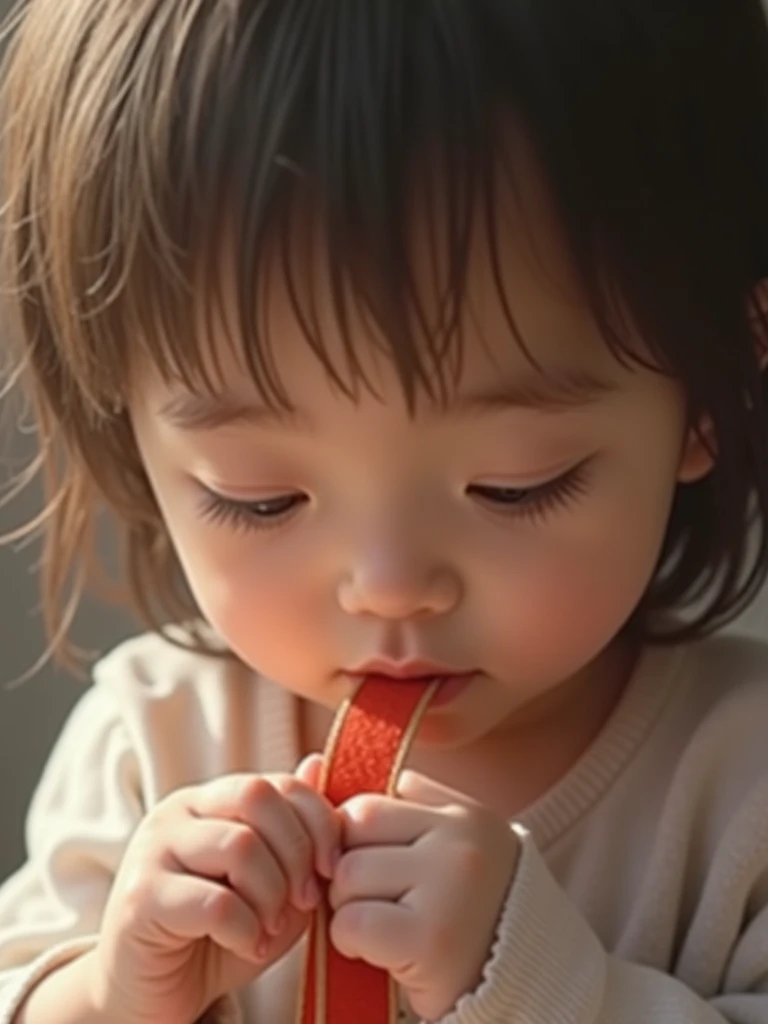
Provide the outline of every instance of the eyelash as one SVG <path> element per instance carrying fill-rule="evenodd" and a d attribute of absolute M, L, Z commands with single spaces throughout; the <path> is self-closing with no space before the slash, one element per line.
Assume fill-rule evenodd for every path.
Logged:
<path fill-rule="evenodd" d="M 589 460 L 579 464 L 559 477 L 540 485 L 525 489 L 497 487 L 490 485 L 471 485 L 466 492 L 477 497 L 497 514 L 512 518 L 524 518 L 540 522 L 559 509 L 567 508 L 586 492 Z M 272 498 L 249 502 L 236 501 L 206 489 L 201 510 L 202 518 L 219 525 L 228 525 L 236 529 L 268 530 L 280 527 L 298 507 L 306 503 L 307 497 L 300 494 L 286 494 Z"/>
<path fill-rule="evenodd" d="M 523 518 L 540 523 L 547 519 L 554 512 L 568 508 L 588 491 L 588 471 L 592 461 L 588 458 L 560 476 L 543 484 L 525 489 L 497 487 L 489 485 L 471 485 L 467 492 L 479 498 L 497 514 L 511 518 Z M 502 495 L 510 495 L 512 500 L 503 498 Z"/>
<path fill-rule="evenodd" d="M 304 504 L 307 500 L 305 496 L 297 494 L 288 494 L 256 501 L 242 502 L 227 498 L 206 489 L 201 510 L 203 518 L 217 525 L 228 525 L 236 529 L 267 530 L 277 528 L 282 525 L 299 504 Z"/>

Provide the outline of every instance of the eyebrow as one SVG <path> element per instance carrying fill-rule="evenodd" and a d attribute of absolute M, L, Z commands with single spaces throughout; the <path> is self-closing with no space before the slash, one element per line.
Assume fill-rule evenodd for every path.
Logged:
<path fill-rule="evenodd" d="M 618 389 L 614 381 L 584 371 L 568 370 L 552 374 L 534 373 L 516 380 L 498 382 L 488 387 L 456 396 L 429 409 L 430 415 L 469 417 L 522 409 L 555 413 L 590 405 Z M 190 432 L 212 431 L 236 425 L 264 428 L 276 428 L 312 431 L 311 416 L 297 408 L 269 405 L 252 401 L 244 401 L 228 394 L 198 393 L 183 390 L 174 395 L 159 410 L 159 415 L 175 429 Z"/>

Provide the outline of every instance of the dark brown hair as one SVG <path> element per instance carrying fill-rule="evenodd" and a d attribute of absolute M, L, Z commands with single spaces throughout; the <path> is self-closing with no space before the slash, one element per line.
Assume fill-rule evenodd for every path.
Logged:
<path fill-rule="evenodd" d="M 492 250 L 498 254 L 495 201 L 502 175 L 515 176 L 515 150 L 501 144 L 500 122 L 513 116 L 535 148 L 587 298 L 607 343 L 620 359 L 637 358 L 619 310 L 627 310 L 659 368 L 684 382 L 694 423 L 710 417 L 718 451 L 709 478 L 678 490 L 659 567 L 637 615 L 645 634 L 661 639 L 668 612 L 691 612 L 662 638 L 692 636 L 725 623 L 747 604 L 766 575 L 768 480 L 764 386 L 755 341 L 766 325 L 747 299 L 768 270 L 768 32 L 759 0 L 438 0 L 26 0 L 12 20 L 1 102 L 5 320 L 38 419 L 40 450 L 35 467 L 46 479 L 44 594 L 51 634 L 60 639 L 91 570 L 94 518 L 101 505 L 114 511 L 121 528 L 132 600 L 150 623 L 194 615 L 162 518 L 141 465 L 124 407 L 135 361 L 150 357 L 163 374 L 195 388 L 215 387 L 197 295 L 205 295 L 208 316 L 221 309 L 222 261 L 234 268 L 237 302 L 231 334 L 266 399 L 287 401 L 261 330 L 254 283 L 276 252 L 290 287 L 301 277 L 297 224 L 316 223 L 325 252 L 345 350 L 344 367 L 332 364 L 307 304 L 292 290 L 307 340 L 338 384 L 346 389 L 360 371 L 347 315 L 352 301 L 385 340 L 407 394 L 430 386 L 431 370 L 457 347 L 472 217 L 484 215 Z M 409 259 L 408 210 L 415 190 L 430 193 L 429 168 L 438 167 L 450 201 L 442 256 L 444 295 L 440 329 L 413 330 L 423 312 Z M 517 336 L 509 308 L 510 344 Z"/>

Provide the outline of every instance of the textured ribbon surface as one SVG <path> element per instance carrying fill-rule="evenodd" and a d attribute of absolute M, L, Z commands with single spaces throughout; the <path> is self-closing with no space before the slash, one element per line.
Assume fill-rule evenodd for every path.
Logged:
<path fill-rule="evenodd" d="M 395 794 L 397 780 L 421 719 L 440 681 L 431 680 L 395 683 L 390 679 L 370 675 L 362 682 L 355 695 L 340 708 L 327 741 L 324 763 L 323 791 L 335 807 L 355 795 L 365 793 Z M 328 933 L 329 911 L 325 899 L 315 914 L 311 925 L 299 1011 L 299 1024 L 395 1024 L 397 1017 L 397 998 L 394 984 L 386 972 L 358 960 L 349 960 L 338 953 L 330 943 Z"/>

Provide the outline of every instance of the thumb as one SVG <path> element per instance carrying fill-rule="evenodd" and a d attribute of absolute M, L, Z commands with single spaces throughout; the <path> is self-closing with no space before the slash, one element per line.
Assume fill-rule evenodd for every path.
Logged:
<path fill-rule="evenodd" d="M 322 755 L 318 753 L 313 753 L 303 759 L 297 767 L 294 774 L 296 778 L 305 783 L 316 791 L 320 792 L 324 760 Z"/>

